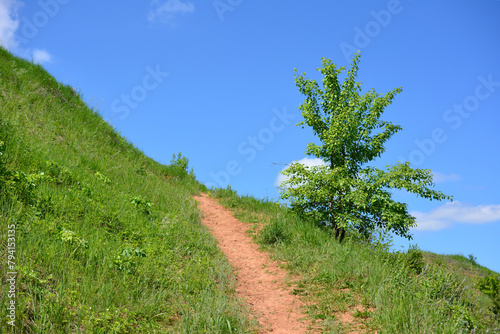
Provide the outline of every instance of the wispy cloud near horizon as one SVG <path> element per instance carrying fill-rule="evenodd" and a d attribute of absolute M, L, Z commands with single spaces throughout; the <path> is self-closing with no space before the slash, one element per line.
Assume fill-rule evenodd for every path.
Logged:
<path fill-rule="evenodd" d="M 17 47 L 18 43 L 15 37 L 15 33 L 19 26 L 19 20 L 17 16 L 17 10 L 20 4 L 17 0 L 0 0 L 0 45 L 8 49 Z"/>
<path fill-rule="evenodd" d="M 45 50 L 38 49 L 34 49 L 32 55 L 34 64 L 35 63 L 41 64 L 45 63 L 49 63 L 53 61 L 51 54 L 50 54 Z"/>
<path fill-rule="evenodd" d="M 298 163 L 309 167 L 314 166 L 325 165 L 324 161 L 322 159 L 316 158 L 310 158 L 306 157 L 302 159 L 297 161 L 293 161 L 292 163 Z M 276 181 L 275 182 L 275 186 L 279 186 L 283 181 L 287 180 L 287 177 L 286 177 L 280 172 L 277 177 Z M 283 171 L 290 166 L 289 165 L 280 170 Z"/>
<path fill-rule="evenodd" d="M 417 218 L 417 225 L 414 229 L 418 231 L 436 231 L 451 227 L 456 223 L 465 224 L 476 225 L 495 222 L 500 222 L 500 204 L 479 205 L 475 206 L 457 201 L 454 202 L 448 203 L 429 212 L 413 211 L 409 213 Z"/>
<path fill-rule="evenodd" d="M 461 179 L 459 175 L 455 174 L 445 174 L 440 172 L 434 171 L 433 172 L 433 179 L 435 183 L 439 183 L 450 182 L 458 181 Z"/>
<path fill-rule="evenodd" d="M 153 9 L 151 9 L 148 16 L 148 21 L 153 22 L 158 21 L 172 25 L 176 24 L 175 23 L 175 16 L 179 14 L 185 14 L 194 12 L 195 7 L 190 1 L 184 2 L 180 0 L 168 0 L 162 3 L 158 0 L 153 0 L 152 5 Z"/>
<path fill-rule="evenodd" d="M 19 29 L 20 23 L 18 16 L 18 9 L 24 4 L 17 0 L 0 0 L 0 45 L 21 57 L 33 60 L 33 62 L 38 64 L 49 63 L 53 61 L 52 55 L 46 50 L 36 48 L 32 50 L 29 48 L 22 47 L 20 42 L 16 37 L 16 31 Z"/>

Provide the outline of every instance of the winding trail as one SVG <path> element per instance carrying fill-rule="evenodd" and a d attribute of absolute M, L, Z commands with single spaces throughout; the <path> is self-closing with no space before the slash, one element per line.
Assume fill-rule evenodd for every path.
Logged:
<path fill-rule="evenodd" d="M 217 240 L 221 249 L 235 270 L 237 283 L 236 290 L 238 295 L 244 298 L 250 306 L 254 314 L 257 314 L 261 327 L 260 333 L 281 333 L 285 334 L 300 333 L 306 333 L 308 322 L 300 319 L 307 318 L 301 311 L 303 304 L 298 298 L 291 293 L 289 288 L 285 285 L 284 280 L 286 273 L 276 262 L 271 260 L 268 254 L 261 252 L 258 247 L 246 233 L 248 225 L 236 219 L 231 212 L 206 195 L 206 193 L 195 197 L 203 214 L 202 223 L 209 228 Z"/>

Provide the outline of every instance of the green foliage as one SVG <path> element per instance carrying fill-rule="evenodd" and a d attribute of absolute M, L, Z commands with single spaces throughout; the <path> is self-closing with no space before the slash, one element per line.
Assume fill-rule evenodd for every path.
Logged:
<path fill-rule="evenodd" d="M 110 184 L 111 182 L 111 180 L 107 177 L 101 173 L 100 172 L 96 172 L 94 175 L 101 181 L 106 184 Z"/>
<path fill-rule="evenodd" d="M 137 265 L 135 260 L 141 257 L 146 257 L 146 250 L 139 248 L 125 247 L 119 251 L 113 262 L 114 267 L 119 271 L 130 274 L 135 274 Z"/>
<path fill-rule="evenodd" d="M 11 171 L 6 183 L 6 187 L 10 187 L 12 193 L 16 194 L 21 201 L 26 204 L 33 204 L 35 198 L 34 191 L 36 186 L 35 181 L 35 176 L 31 174 L 26 174 L 23 172 L 15 171 Z"/>
<path fill-rule="evenodd" d="M 497 317 L 500 321 L 500 276 L 496 274 L 490 273 L 482 277 L 477 279 L 477 286 L 479 290 L 489 296 L 492 302 L 492 311 Z"/>
<path fill-rule="evenodd" d="M 497 293 L 497 294 L 491 297 L 492 302 L 493 304 L 492 309 L 491 307 L 493 313 L 494 313 L 497 318 L 497 322 L 500 318 L 500 294 Z"/>
<path fill-rule="evenodd" d="M 497 275 L 492 273 L 478 279 L 477 284 L 479 290 L 489 296 L 492 296 L 500 293 L 500 277 Z"/>
<path fill-rule="evenodd" d="M 174 177 L 184 178 L 185 177 L 189 176 L 194 177 L 194 172 L 192 171 L 194 170 L 188 171 L 189 165 L 188 167 L 189 162 L 188 158 L 183 156 L 181 152 L 179 152 L 176 157 L 175 153 L 170 161 L 170 165 L 167 168 L 167 175 Z"/>
<path fill-rule="evenodd" d="M 423 254 L 421 250 L 419 249 L 418 249 L 417 245 L 410 245 L 410 246 L 407 252 L 406 262 L 406 266 L 412 271 L 416 274 L 420 274 L 424 268 Z"/>
<path fill-rule="evenodd" d="M 63 227 L 58 227 L 57 239 L 71 246 L 73 249 L 72 254 L 76 253 L 78 251 L 84 250 L 89 248 L 89 246 L 88 242 L 84 239 L 80 237 L 73 231 L 67 229 Z"/>
<path fill-rule="evenodd" d="M 275 244 L 288 243 L 290 240 L 290 234 L 286 227 L 286 226 L 282 219 L 276 218 L 269 224 L 264 227 L 260 234 L 260 239 L 263 244 L 273 245 Z"/>
<path fill-rule="evenodd" d="M 99 313 L 95 312 L 94 313 L 91 308 L 87 310 L 82 310 L 85 319 L 84 324 L 86 328 L 88 328 L 89 332 L 96 333 L 104 333 L 123 334 L 133 332 L 135 325 L 133 320 L 134 316 L 128 310 L 110 309 L 108 308 Z"/>
<path fill-rule="evenodd" d="M 144 199 L 139 196 L 135 196 L 130 199 L 130 203 L 132 203 L 136 208 L 138 212 L 140 212 L 145 215 L 150 215 L 151 213 L 152 203 Z"/>
<path fill-rule="evenodd" d="M 62 167 L 57 163 L 51 160 L 45 162 L 45 169 L 47 173 L 52 179 L 52 181 L 57 183 L 59 185 L 73 185 L 77 182 L 72 172 L 68 168 Z"/>
<path fill-rule="evenodd" d="M 468 257 L 468 258 L 472 264 L 476 265 L 477 263 L 477 256 L 476 258 L 473 254 L 469 254 Z"/>
<path fill-rule="evenodd" d="M 188 158 L 183 156 L 181 152 L 179 152 L 176 158 L 175 153 L 173 156 L 170 162 L 170 165 L 177 168 L 182 171 L 186 172 L 187 174 L 188 170 L 188 162 L 189 162 Z"/>
<path fill-rule="evenodd" d="M 372 89 L 364 95 L 360 95 L 361 83 L 356 81 L 360 54 L 356 54 L 344 82 L 340 83 L 339 76 L 346 68 L 337 66 L 327 59 L 322 59 L 322 67 L 318 69 L 323 76 L 322 89 L 315 80 L 304 78 L 305 73 L 294 77 L 300 92 L 305 96 L 305 101 L 300 107 L 304 120 L 297 125 L 310 126 L 322 144 L 308 143 L 305 154 L 324 160 L 324 165 L 309 167 L 295 162 L 281 173 L 288 179 L 282 184 L 281 198 L 290 202 L 293 210 L 301 215 L 331 227 L 335 232 L 335 237 L 342 241 L 347 229 L 354 229 L 367 238 L 376 230 L 381 228 L 407 238 L 412 239 L 408 229 L 416 225 L 415 218 L 409 214 L 407 205 L 393 200 L 390 189 L 403 189 L 424 198 L 440 200 L 453 198 L 430 188 L 433 184 L 431 170 L 412 169 L 409 163 L 398 163 L 383 170 L 366 165 L 385 152 L 385 143 L 396 133 L 401 130 L 400 126 L 380 119 L 385 109 L 403 89 L 397 88 L 383 95 L 377 93 Z"/>
<path fill-rule="evenodd" d="M 136 173 L 142 176 L 147 176 L 147 174 L 146 167 L 144 166 L 140 166 L 136 171 Z"/>

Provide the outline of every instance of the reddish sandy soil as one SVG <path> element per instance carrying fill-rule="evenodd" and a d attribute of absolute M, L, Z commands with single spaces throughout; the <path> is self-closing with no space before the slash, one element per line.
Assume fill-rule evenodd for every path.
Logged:
<path fill-rule="evenodd" d="M 304 304 L 295 295 L 291 294 L 290 289 L 283 283 L 287 273 L 275 262 L 271 260 L 267 254 L 260 251 L 258 247 L 246 233 L 248 225 L 237 220 L 230 211 L 221 206 L 213 199 L 204 194 L 195 197 L 203 214 L 202 223 L 209 228 L 218 241 L 220 248 L 236 271 L 237 283 L 236 290 L 238 295 L 244 298 L 250 306 L 253 313 L 257 315 L 261 328 L 260 333 L 281 333 L 285 334 L 300 333 L 306 333 L 308 322 L 302 312 Z"/>

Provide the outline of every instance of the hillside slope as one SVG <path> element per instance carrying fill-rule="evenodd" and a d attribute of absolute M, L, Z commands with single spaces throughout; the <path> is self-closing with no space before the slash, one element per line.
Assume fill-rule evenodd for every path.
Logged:
<path fill-rule="evenodd" d="M 247 332 L 253 330 L 245 309 L 233 296 L 234 285 L 231 279 L 231 268 L 221 254 L 213 238 L 200 223 L 200 215 L 191 196 L 202 188 L 188 168 L 188 160 L 179 154 L 166 166 L 153 161 L 119 135 L 94 111 L 88 108 L 72 88 L 59 83 L 40 66 L 21 59 L 0 48 L 0 220 L 1 240 L 0 269 L 2 281 L 0 296 L 0 324 L 2 331 L 20 333 L 148 333 L 180 332 L 189 333 Z"/>

